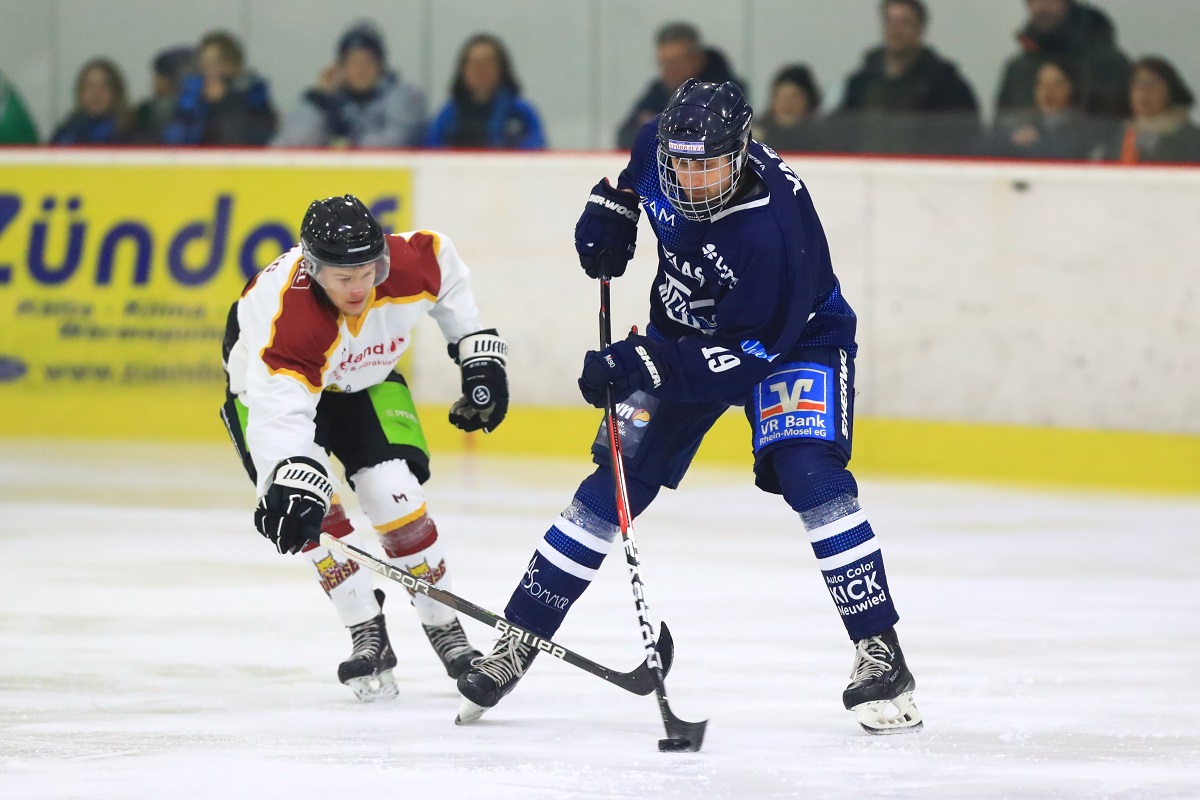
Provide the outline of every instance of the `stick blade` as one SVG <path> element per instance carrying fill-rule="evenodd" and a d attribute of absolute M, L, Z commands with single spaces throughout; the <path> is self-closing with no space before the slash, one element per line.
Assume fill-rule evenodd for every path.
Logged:
<path fill-rule="evenodd" d="M 668 738 L 659 739 L 658 748 L 660 752 L 699 752 L 702 746 L 707 724 L 707 720 L 695 723 L 687 722 L 675 718 L 668 722 Z"/>

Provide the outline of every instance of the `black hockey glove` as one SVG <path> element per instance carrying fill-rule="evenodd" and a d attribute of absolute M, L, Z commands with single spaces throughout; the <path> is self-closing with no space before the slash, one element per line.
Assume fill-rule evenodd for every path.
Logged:
<path fill-rule="evenodd" d="M 463 396 L 452 405 L 448 420 L 463 431 L 483 430 L 490 433 L 503 421 L 507 412 L 509 395 L 506 371 L 507 345 L 497 334 L 496 329 L 486 329 L 463 337 L 459 342 L 448 346 L 449 355 L 460 365 Z"/>
<path fill-rule="evenodd" d="M 605 177 L 592 189 L 588 201 L 575 229 L 575 239 L 581 265 L 590 278 L 611 278 L 623 275 L 630 259 L 634 256 L 637 234 L 637 224 L 641 213 L 638 195 L 612 188 Z"/>
<path fill-rule="evenodd" d="M 612 387 L 614 401 L 620 401 L 639 390 L 652 390 L 660 387 L 670 378 L 665 364 L 656 354 L 656 346 L 647 336 L 631 335 L 623 341 L 619 341 L 600 351 L 588 351 L 585 356 L 582 372 L 578 385 L 582 395 L 588 403 L 598 408 L 605 408 L 605 388 Z"/>
<path fill-rule="evenodd" d="M 316 461 L 307 457 L 292 457 L 284 460 L 276 467 L 266 494 L 260 499 L 254 515 L 256 529 L 275 545 L 279 553 L 297 553 L 310 541 L 319 541 L 323 520 L 332 500 L 333 486 L 324 468 Z"/>

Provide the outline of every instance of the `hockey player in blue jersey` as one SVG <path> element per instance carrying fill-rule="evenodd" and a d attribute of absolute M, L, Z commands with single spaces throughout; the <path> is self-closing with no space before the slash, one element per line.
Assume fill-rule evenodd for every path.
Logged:
<path fill-rule="evenodd" d="M 858 500 L 858 486 L 848 469 L 853 426 L 856 315 L 840 293 L 823 230 L 804 183 L 773 150 L 749 138 L 752 111 L 736 85 L 704 83 L 691 79 L 677 90 L 663 113 L 643 128 L 615 188 L 603 179 L 592 191 L 575 231 L 581 264 L 591 278 L 621 276 L 634 250 L 640 209 L 645 209 L 658 241 L 658 267 L 647 330 L 585 356 L 579 387 L 587 402 L 603 408 L 608 387 L 625 410 L 636 409 L 644 425 L 624 425 L 621 435 L 631 512 L 636 517 L 664 487 L 676 488 L 707 431 L 730 405 L 744 406 L 752 431 L 756 484 L 765 491 L 781 495 L 798 514 L 855 651 L 851 681 L 843 693 L 844 704 L 871 734 L 917 730 L 923 723 L 911 696 L 916 683 L 904 660 L 894 626 L 898 622 L 878 540 Z M 594 576 L 619 533 L 608 443 L 603 431 L 592 448 L 596 466 L 540 542 L 505 611 L 506 618 L 546 638 L 553 635 Z M 515 639 L 503 638 L 460 679 L 460 723 L 473 721 L 512 690 L 538 653 Z"/>

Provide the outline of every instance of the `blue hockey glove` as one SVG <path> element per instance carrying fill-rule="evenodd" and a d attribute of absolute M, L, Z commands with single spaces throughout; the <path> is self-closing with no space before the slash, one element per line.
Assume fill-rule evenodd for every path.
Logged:
<path fill-rule="evenodd" d="M 590 278 L 610 278 L 622 276 L 635 251 L 638 221 L 641 214 L 638 195 L 612 188 L 605 177 L 592 189 L 588 201 L 575 229 L 575 239 L 581 265 Z"/>
<path fill-rule="evenodd" d="M 292 457 L 284 460 L 276 467 L 266 494 L 260 499 L 254 515 L 255 525 L 259 532 L 275 545 L 279 553 L 297 553 L 310 541 L 318 541 L 321 533 L 321 525 L 332 500 L 333 486 L 324 468 L 316 461 L 307 457 Z"/>
<path fill-rule="evenodd" d="M 639 390 L 653 390 L 662 386 L 670 378 L 665 364 L 656 354 L 656 345 L 646 336 L 632 335 L 622 341 L 618 341 L 601 351 L 588 351 L 585 356 L 582 372 L 578 385 L 582 395 L 588 403 L 598 408 L 605 408 L 605 389 L 611 385 L 614 401 L 620 401 Z"/>

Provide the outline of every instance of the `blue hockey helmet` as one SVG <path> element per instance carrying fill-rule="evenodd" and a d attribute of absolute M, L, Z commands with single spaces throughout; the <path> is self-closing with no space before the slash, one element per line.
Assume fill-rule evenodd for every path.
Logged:
<path fill-rule="evenodd" d="M 696 221 L 708 221 L 727 204 L 734 194 L 744 166 L 752 116 L 752 110 L 739 87 L 732 82 L 706 83 L 693 78 L 686 81 L 676 90 L 659 120 L 657 135 L 658 145 L 658 168 L 660 187 L 672 205 L 686 218 Z"/>
<path fill-rule="evenodd" d="M 356 268 L 374 264 L 375 268 L 374 284 L 379 285 L 387 277 L 390 267 L 389 253 L 382 228 L 370 210 L 355 196 L 348 194 L 340 197 L 331 197 L 311 203 L 301 224 L 301 247 L 306 269 L 314 280 L 323 284 L 322 271 L 327 268 Z"/>

